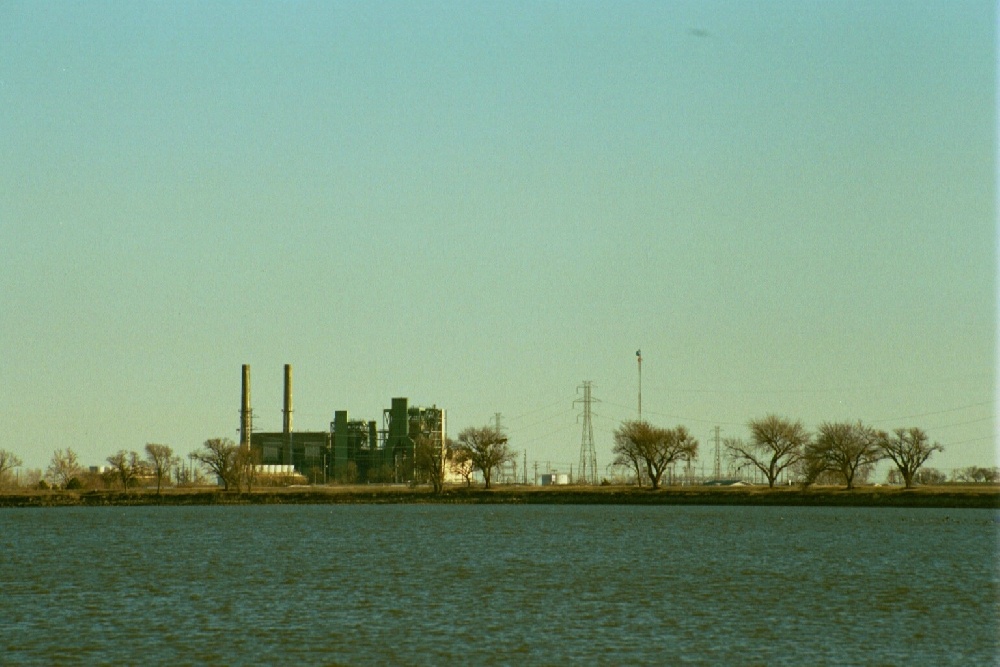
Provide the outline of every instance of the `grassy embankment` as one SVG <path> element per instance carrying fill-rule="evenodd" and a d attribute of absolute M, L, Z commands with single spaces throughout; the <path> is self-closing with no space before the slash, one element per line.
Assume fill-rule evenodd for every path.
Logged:
<path fill-rule="evenodd" d="M 849 491 L 835 487 L 815 487 L 805 490 L 795 486 L 770 489 L 766 487 L 671 487 L 657 491 L 623 486 L 590 487 L 582 486 L 549 487 L 507 486 L 491 489 L 451 487 L 438 496 L 425 487 L 357 485 L 353 486 L 320 486 L 256 489 L 251 493 L 224 492 L 214 487 L 166 489 L 159 496 L 153 490 L 117 491 L 13 491 L 0 494 L 0 507 L 117 506 L 163 505 L 312 504 L 594 504 L 645 505 L 840 506 L 968 508 L 1000 508 L 1000 485 L 944 485 L 907 490 L 895 487 L 863 487 Z"/>

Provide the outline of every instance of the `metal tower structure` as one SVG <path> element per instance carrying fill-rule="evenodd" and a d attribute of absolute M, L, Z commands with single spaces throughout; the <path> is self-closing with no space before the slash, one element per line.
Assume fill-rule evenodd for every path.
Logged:
<path fill-rule="evenodd" d="M 592 381 L 585 381 L 576 389 L 583 389 L 583 398 L 574 400 L 574 407 L 578 402 L 583 404 L 582 434 L 579 465 L 576 479 L 581 482 L 594 485 L 598 484 L 597 475 L 597 466 L 591 415 L 591 405 L 594 400 L 591 393 Z"/>
<path fill-rule="evenodd" d="M 713 478 L 717 480 L 721 479 L 721 460 L 720 437 L 720 427 L 715 425 L 714 430 L 715 454 L 714 461 Z"/>
<path fill-rule="evenodd" d="M 638 420 L 642 422 L 642 394 L 641 390 L 642 386 L 641 380 L 642 376 L 641 374 L 642 362 L 641 350 L 637 350 L 636 354 L 638 366 Z"/>

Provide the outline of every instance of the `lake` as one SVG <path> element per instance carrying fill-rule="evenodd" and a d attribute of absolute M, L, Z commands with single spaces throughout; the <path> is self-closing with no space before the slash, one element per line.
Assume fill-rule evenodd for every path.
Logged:
<path fill-rule="evenodd" d="M 1000 513 L 991 510 L 807 507 L 408 505 L 282 505 L 0 509 L 0 664 L 298 664 L 311 665 L 546 664 L 789 664 L 985 665 L 998 663 L 1000 622 Z"/>

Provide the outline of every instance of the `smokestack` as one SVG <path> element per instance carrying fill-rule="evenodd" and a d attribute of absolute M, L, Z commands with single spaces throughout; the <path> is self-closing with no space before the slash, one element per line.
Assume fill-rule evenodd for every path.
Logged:
<path fill-rule="evenodd" d="M 250 440 L 251 424 L 250 373 L 250 366 L 245 363 L 242 367 L 241 419 L 240 436 L 240 442 L 241 446 L 247 446 Z"/>
<path fill-rule="evenodd" d="M 292 429 L 292 368 L 290 364 L 286 364 L 284 367 L 285 378 L 284 383 L 284 418 L 283 433 L 287 435 L 291 433 Z"/>

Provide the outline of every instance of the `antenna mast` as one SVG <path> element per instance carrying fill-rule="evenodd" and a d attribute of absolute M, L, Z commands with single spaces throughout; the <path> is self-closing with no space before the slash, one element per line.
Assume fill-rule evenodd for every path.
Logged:
<path fill-rule="evenodd" d="M 638 418 L 641 423 L 642 419 L 642 394 L 641 389 L 642 385 L 641 380 L 641 367 L 642 361 L 641 350 L 637 350 L 636 354 L 638 366 Z"/>

